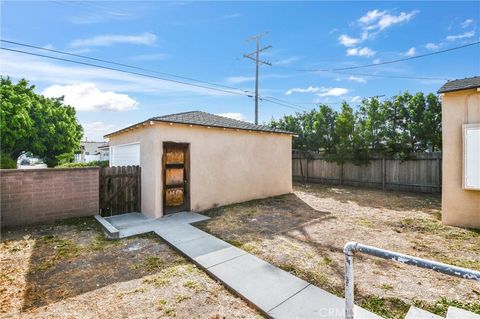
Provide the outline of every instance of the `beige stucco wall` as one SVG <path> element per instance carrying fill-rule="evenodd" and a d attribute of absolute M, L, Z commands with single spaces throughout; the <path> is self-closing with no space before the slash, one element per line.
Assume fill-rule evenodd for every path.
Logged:
<path fill-rule="evenodd" d="M 442 193 L 442 222 L 448 225 L 465 227 L 480 228 L 480 191 L 466 190 L 462 189 L 462 182 L 463 174 L 462 170 L 463 160 L 463 136 L 462 125 L 467 124 L 480 123 L 480 93 L 475 89 L 447 93 L 443 96 L 442 105 L 442 126 L 443 148 L 443 170 Z"/>
<path fill-rule="evenodd" d="M 291 145 L 293 136 L 285 134 L 277 134 L 253 132 L 238 130 L 185 125 L 154 122 L 153 126 L 148 124 L 136 129 L 110 137 L 110 145 L 117 145 L 136 142 L 140 142 L 140 163 L 142 170 L 141 178 L 142 184 L 142 213 L 154 217 L 159 217 L 163 216 L 162 179 L 162 164 L 163 142 L 190 143 L 190 203 L 192 211 L 199 211 L 218 206 L 292 192 Z"/>

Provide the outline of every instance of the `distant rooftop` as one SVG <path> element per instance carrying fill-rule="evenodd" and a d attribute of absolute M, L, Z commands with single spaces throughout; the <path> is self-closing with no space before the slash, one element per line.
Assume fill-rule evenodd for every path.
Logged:
<path fill-rule="evenodd" d="M 200 111 L 189 111 L 191 112 L 186 112 L 154 117 L 147 120 L 148 121 L 154 121 L 170 123 L 174 123 L 195 125 L 213 127 L 236 129 L 253 131 L 288 134 L 295 134 L 291 132 L 262 125 L 258 125 L 243 121 L 233 119 Z M 109 134 L 105 136 L 107 137 L 124 130 L 120 130 Z M 132 127 L 137 126 L 136 125 L 130 126 Z"/>
<path fill-rule="evenodd" d="M 460 79 L 449 81 L 442 86 L 438 91 L 438 93 L 444 93 L 462 90 L 475 88 L 479 88 L 480 86 L 480 76 L 475 76 L 475 77 Z"/>

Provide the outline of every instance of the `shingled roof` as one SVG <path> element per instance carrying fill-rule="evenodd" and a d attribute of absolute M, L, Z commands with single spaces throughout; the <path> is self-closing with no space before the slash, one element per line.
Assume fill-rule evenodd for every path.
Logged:
<path fill-rule="evenodd" d="M 107 137 L 146 122 L 151 121 L 196 125 L 210 127 L 214 127 L 234 129 L 264 132 L 289 134 L 293 135 L 294 133 L 287 131 L 270 127 L 233 119 L 200 111 L 192 111 L 167 115 L 165 115 L 151 118 L 146 121 L 142 122 L 121 130 L 105 135 Z"/>
<path fill-rule="evenodd" d="M 443 93 L 456 91 L 475 88 L 479 88 L 480 86 L 480 76 L 475 76 L 475 77 L 460 79 L 449 81 L 442 86 L 438 91 L 438 93 Z"/>

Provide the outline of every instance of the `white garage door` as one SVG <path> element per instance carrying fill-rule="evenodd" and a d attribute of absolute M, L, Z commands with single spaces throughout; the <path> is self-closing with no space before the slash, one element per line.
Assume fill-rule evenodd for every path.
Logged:
<path fill-rule="evenodd" d="M 119 145 L 115 146 L 111 146 L 110 162 L 110 166 L 121 166 L 136 165 L 140 165 L 140 143 L 132 143 L 134 144 Z"/>

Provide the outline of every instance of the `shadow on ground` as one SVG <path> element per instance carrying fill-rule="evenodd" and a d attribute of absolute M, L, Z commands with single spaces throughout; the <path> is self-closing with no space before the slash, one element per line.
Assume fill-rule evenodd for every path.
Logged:
<path fill-rule="evenodd" d="M 28 311 L 116 283 L 140 278 L 157 272 L 172 264 L 186 261 L 177 255 L 155 235 L 146 235 L 138 236 L 120 241 L 114 241 L 106 239 L 93 218 L 82 218 L 51 225 L 39 225 L 20 231 L 13 229 L 17 236 L 23 233 L 32 238 L 33 242 L 28 269 L 26 273 L 26 284 L 23 299 L 22 311 Z"/>
<path fill-rule="evenodd" d="M 341 203 L 347 203 L 352 202 L 362 207 L 385 209 L 400 211 L 407 211 L 418 210 L 435 212 L 439 212 L 441 208 L 441 194 L 418 193 L 399 191 L 383 191 L 378 189 L 372 188 L 348 186 L 337 186 L 317 184 L 303 184 L 297 183 L 294 185 L 295 191 L 303 192 L 326 199 L 330 198 Z"/>

